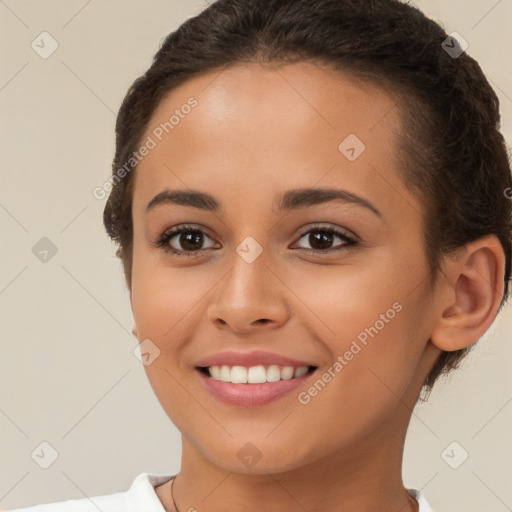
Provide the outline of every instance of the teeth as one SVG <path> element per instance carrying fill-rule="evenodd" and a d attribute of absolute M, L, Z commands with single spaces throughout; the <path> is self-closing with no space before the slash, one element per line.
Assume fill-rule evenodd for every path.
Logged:
<path fill-rule="evenodd" d="M 281 371 L 278 365 L 270 365 L 267 370 L 266 373 L 266 381 L 269 382 L 275 382 L 280 380 L 281 378 Z"/>
<path fill-rule="evenodd" d="M 245 367 L 239 366 L 234 366 L 231 368 L 231 372 L 230 379 L 232 383 L 240 384 L 241 383 L 247 383 L 247 370 Z"/>
<path fill-rule="evenodd" d="M 248 368 L 246 382 L 249 383 L 262 383 L 266 382 L 266 371 L 264 366 L 260 365 L 261 366 L 256 366 Z"/>
<path fill-rule="evenodd" d="M 308 371 L 308 367 L 300 367 L 296 368 L 294 373 L 294 377 L 299 377 L 307 373 Z"/>
<path fill-rule="evenodd" d="M 220 375 L 219 379 L 224 382 L 230 382 L 230 378 L 231 370 L 228 366 L 222 366 L 220 371 Z"/>
<path fill-rule="evenodd" d="M 298 367 L 271 365 L 267 367 L 260 365 L 250 367 L 238 366 L 216 365 L 208 367 L 211 378 L 225 382 L 229 382 L 237 384 L 253 384 L 269 382 L 276 382 L 280 380 L 287 380 L 304 375 L 308 372 L 308 366 Z"/>
<path fill-rule="evenodd" d="M 285 366 L 281 371 L 281 379 L 284 380 L 288 380 L 292 378 L 293 378 L 294 373 L 294 369 L 293 367 Z"/>

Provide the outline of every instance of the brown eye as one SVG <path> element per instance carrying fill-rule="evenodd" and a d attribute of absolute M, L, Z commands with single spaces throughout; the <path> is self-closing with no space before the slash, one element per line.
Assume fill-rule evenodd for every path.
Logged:
<path fill-rule="evenodd" d="M 210 247 L 214 244 L 213 240 L 200 229 L 185 226 L 183 227 L 170 230 L 163 233 L 156 245 L 163 248 L 168 253 L 179 255 L 193 256 L 198 252 Z M 209 240 L 213 243 L 207 247 L 204 247 L 205 240 Z"/>
<path fill-rule="evenodd" d="M 300 239 L 305 238 L 310 246 L 310 248 L 300 248 L 310 252 L 326 252 L 343 249 L 348 247 L 356 245 L 356 241 L 345 234 L 333 228 L 312 228 L 301 236 Z M 332 247 L 336 239 L 340 239 L 342 243 L 337 245 L 338 249 Z"/>

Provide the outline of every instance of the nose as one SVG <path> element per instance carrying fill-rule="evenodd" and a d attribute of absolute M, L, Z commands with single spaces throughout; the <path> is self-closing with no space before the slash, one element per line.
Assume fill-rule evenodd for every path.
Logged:
<path fill-rule="evenodd" d="M 231 270 L 225 276 L 218 285 L 217 292 L 213 294 L 207 310 L 207 317 L 218 329 L 231 330 L 237 333 L 248 333 L 266 329 L 272 329 L 282 326 L 288 319 L 290 310 L 286 288 L 276 275 L 275 270 L 269 268 L 267 259 L 261 255 L 254 261 L 249 263 L 235 254 Z"/>

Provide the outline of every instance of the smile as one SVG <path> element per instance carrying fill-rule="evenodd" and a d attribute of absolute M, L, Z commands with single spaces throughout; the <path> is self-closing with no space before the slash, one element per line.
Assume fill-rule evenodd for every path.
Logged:
<path fill-rule="evenodd" d="M 214 365 L 209 367 L 198 368 L 214 380 L 225 382 L 230 382 L 236 384 L 258 384 L 268 382 L 276 382 L 282 380 L 288 380 L 302 376 L 316 368 L 312 366 L 303 366 L 295 367 L 291 366 L 269 365 L 260 365 L 248 367 L 237 365 L 232 366 L 226 365 Z"/>

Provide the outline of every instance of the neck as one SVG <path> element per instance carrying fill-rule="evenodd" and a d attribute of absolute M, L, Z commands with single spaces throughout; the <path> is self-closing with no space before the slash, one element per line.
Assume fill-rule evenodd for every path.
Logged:
<path fill-rule="evenodd" d="M 401 476 L 404 440 L 411 412 L 410 407 L 400 402 L 392 418 L 370 435 L 351 445 L 349 449 L 342 449 L 312 462 L 284 472 L 256 471 L 257 463 L 250 474 L 236 472 L 220 467 L 202 455 L 187 439 L 183 438 L 182 462 L 180 473 L 175 479 L 173 494 L 179 512 L 199 511 L 204 512 L 218 512 L 225 509 L 234 512 L 272 512 L 278 509 L 296 512 L 307 510 L 322 510 L 352 512 L 372 512 L 376 510 L 410 512 L 417 512 L 418 504 L 410 496 L 404 487 Z M 175 512 L 169 486 L 158 494 L 167 510 Z"/>

